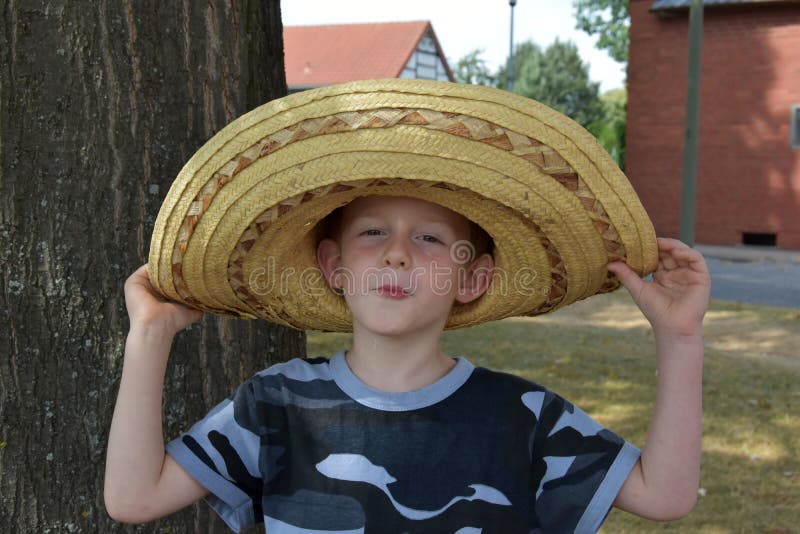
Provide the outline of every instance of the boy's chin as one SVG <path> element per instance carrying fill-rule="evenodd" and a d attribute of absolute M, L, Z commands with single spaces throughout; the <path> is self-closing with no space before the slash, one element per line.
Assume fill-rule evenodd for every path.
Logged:
<path fill-rule="evenodd" d="M 395 321 L 378 321 L 373 318 L 372 320 L 360 323 L 359 331 L 385 337 L 403 337 L 415 334 L 417 329 L 405 324 L 401 324 Z"/>
<path fill-rule="evenodd" d="M 354 328 L 357 326 L 356 330 L 365 333 L 387 337 L 395 337 L 399 338 L 418 335 L 421 331 L 427 329 L 422 325 L 416 324 L 412 319 L 393 316 L 382 317 L 378 314 L 355 321 Z"/>

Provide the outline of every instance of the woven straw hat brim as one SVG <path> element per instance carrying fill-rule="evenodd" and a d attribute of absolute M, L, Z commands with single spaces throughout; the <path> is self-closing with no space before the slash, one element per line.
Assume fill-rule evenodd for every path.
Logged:
<path fill-rule="evenodd" d="M 352 319 L 342 297 L 329 289 L 316 266 L 315 249 L 321 234 L 317 223 L 332 211 L 361 195 L 405 195 L 435 202 L 466 216 L 484 228 L 494 238 L 496 270 L 489 292 L 472 304 L 454 307 L 446 327 L 455 328 L 516 315 L 537 315 L 619 286 L 604 266 L 610 261 L 623 260 L 641 275 L 654 271 L 659 257 L 652 225 L 627 178 L 588 132 L 565 116 L 532 100 L 496 89 L 439 82 L 391 79 L 355 82 L 303 92 L 270 102 L 235 120 L 205 144 L 183 168 L 166 197 L 156 221 L 148 262 L 153 286 L 167 297 L 207 311 L 241 317 L 258 317 L 299 328 L 349 331 Z"/>

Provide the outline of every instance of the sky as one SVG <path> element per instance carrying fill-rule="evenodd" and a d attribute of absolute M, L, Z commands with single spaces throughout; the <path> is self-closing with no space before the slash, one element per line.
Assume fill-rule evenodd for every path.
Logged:
<path fill-rule="evenodd" d="M 281 0 L 282 19 L 285 26 L 423 20 L 430 21 L 451 67 L 462 57 L 476 49 L 484 49 L 483 57 L 492 71 L 507 60 L 509 48 L 510 8 L 508 0 Z M 577 45 L 581 57 L 589 66 L 590 79 L 600 83 L 600 92 L 623 87 L 625 74 L 622 65 L 612 60 L 605 51 L 597 50 L 594 46 L 596 39 L 574 28 L 575 24 L 571 0 L 518 0 L 514 12 L 514 43 L 532 40 L 544 48 L 557 38 L 563 41 L 570 40 Z"/>

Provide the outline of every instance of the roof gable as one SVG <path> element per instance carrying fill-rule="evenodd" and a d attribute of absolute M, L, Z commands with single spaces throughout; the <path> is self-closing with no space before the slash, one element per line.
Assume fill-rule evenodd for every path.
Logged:
<path fill-rule="evenodd" d="M 287 85 L 305 88 L 363 79 L 400 77 L 423 37 L 429 35 L 433 38 L 440 57 L 450 78 L 450 71 L 430 23 L 425 21 L 307 26 L 284 26 L 284 44 Z"/>

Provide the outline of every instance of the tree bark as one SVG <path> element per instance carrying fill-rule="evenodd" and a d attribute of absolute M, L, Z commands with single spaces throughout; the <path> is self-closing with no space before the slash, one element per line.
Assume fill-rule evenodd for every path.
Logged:
<path fill-rule="evenodd" d="M 122 290 L 126 277 L 147 260 L 151 232 L 161 202 L 178 171 L 196 149 L 224 125 L 255 106 L 286 93 L 279 1 L 239 0 L 174 1 L 140 0 L 59 1 L 3 0 L 0 23 L 0 351 L 0 530 L 7 532 L 225 532 L 229 531 L 203 503 L 139 530 L 113 522 L 105 512 L 102 494 L 106 439 L 118 385 L 128 321 Z M 165 397 L 165 438 L 175 437 L 255 371 L 277 361 L 305 354 L 305 335 L 263 322 L 227 320 L 209 315 L 176 338 L 167 375 Z"/>

